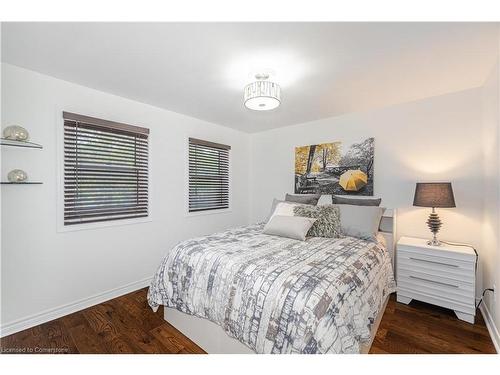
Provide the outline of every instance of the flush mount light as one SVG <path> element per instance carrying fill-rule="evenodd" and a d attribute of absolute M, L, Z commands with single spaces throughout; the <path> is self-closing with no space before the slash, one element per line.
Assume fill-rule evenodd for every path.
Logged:
<path fill-rule="evenodd" d="M 258 74 L 254 77 L 258 80 L 247 85 L 244 90 L 244 103 L 246 107 L 252 110 L 263 111 L 275 109 L 280 105 L 280 86 L 277 84 L 268 80 L 270 75 L 266 74 Z"/>

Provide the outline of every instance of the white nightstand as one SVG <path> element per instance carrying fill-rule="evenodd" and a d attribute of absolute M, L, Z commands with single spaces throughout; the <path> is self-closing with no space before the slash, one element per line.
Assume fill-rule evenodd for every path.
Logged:
<path fill-rule="evenodd" d="M 474 324 L 475 312 L 475 278 L 476 256 L 474 249 L 468 246 L 456 246 L 445 244 L 441 246 L 433 246 L 427 245 L 427 239 L 403 237 L 397 243 L 396 267 L 397 287 L 397 302 L 408 304 L 414 299 L 455 310 L 457 318 Z"/>

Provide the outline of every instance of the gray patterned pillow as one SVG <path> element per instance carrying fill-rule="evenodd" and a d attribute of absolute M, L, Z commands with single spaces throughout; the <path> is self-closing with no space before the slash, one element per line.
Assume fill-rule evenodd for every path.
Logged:
<path fill-rule="evenodd" d="M 341 234 L 340 217 L 340 211 L 337 206 L 329 205 L 318 206 L 302 205 L 298 205 L 293 208 L 294 212 L 294 216 L 300 216 L 318 219 L 309 230 L 307 234 L 309 236 L 316 237 L 339 238 Z"/>

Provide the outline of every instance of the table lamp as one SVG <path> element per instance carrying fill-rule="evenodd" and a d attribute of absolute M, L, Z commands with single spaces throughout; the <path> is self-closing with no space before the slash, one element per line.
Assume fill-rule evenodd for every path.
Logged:
<path fill-rule="evenodd" d="M 433 239 L 428 241 L 428 244 L 434 246 L 440 246 L 441 244 L 437 238 L 437 234 L 442 224 L 441 220 L 435 210 L 437 208 L 452 208 L 456 207 L 451 182 L 440 183 L 435 182 L 433 183 L 416 183 L 415 195 L 414 196 L 413 206 L 424 207 L 430 207 L 432 210 L 427 221 L 427 224 L 430 230 L 433 234 Z"/>

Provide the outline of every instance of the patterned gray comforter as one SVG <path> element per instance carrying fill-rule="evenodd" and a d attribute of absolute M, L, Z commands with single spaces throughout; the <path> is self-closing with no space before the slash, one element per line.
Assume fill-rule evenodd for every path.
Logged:
<path fill-rule="evenodd" d="M 337 239 L 310 237 L 305 242 L 262 234 L 263 224 L 256 224 L 185 241 L 179 244 L 168 253 L 158 268 L 148 292 L 149 305 L 155 310 L 161 304 L 189 314 L 208 319 L 220 325 L 225 332 L 259 353 L 359 353 L 359 342 L 370 339 L 370 327 L 382 306 L 387 295 L 395 291 L 395 286 L 390 257 L 387 251 L 379 244 L 349 237 Z"/>

